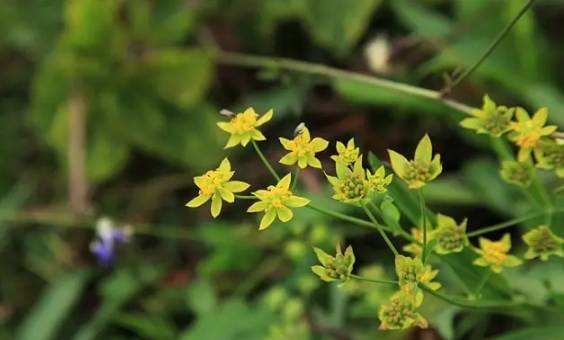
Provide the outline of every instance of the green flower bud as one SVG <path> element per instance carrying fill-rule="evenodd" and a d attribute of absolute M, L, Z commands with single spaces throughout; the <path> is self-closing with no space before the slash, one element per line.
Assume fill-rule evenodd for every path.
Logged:
<path fill-rule="evenodd" d="M 437 220 L 438 226 L 432 233 L 431 238 L 436 239 L 435 252 L 439 254 L 445 254 L 454 253 L 462 251 L 464 247 L 468 245 L 469 242 L 466 233 L 466 229 L 467 219 L 465 219 L 459 224 L 451 217 L 440 214 L 437 214 Z"/>
<path fill-rule="evenodd" d="M 509 183 L 525 188 L 529 186 L 532 182 L 534 174 L 534 168 L 529 161 L 520 162 L 516 161 L 503 161 L 501 167 L 500 174 L 503 180 Z"/>
<path fill-rule="evenodd" d="M 545 225 L 541 225 L 523 235 L 523 241 L 530 247 L 523 257 L 526 259 L 532 259 L 538 257 L 545 262 L 550 255 L 556 255 L 564 258 L 564 251 L 562 247 L 564 240 L 553 233 L 549 227 Z"/>
<path fill-rule="evenodd" d="M 544 169 L 551 170 L 555 170 L 558 177 L 564 178 L 564 140 L 554 140 L 546 138 L 541 140 L 538 147 L 534 151 L 535 158 L 537 161 L 537 167 Z"/>
<path fill-rule="evenodd" d="M 415 325 L 422 328 L 427 328 L 427 322 L 416 310 L 417 306 L 414 298 L 412 295 L 404 293 L 403 291 L 399 291 L 391 297 L 388 303 L 381 305 L 379 311 L 378 316 L 381 322 L 379 329 L 386 330 L 405 329 Z"/>
<path fill-rule="evenodd" d="M 349 279 L 352 273 L 355 258 L 352 247 L 348 246 L 343 255 L 339 244 L 336 245 L 336 254 L 334 257 L 329 255 L 319 248 L 313 248 L 321 265 L 312 266 L 311 268 L 313 272 L 321 278 L 321 280 L 328 282 L 339 281 L 343 283 Z"/>
<path fill-rule="evenodd" d="M 463 119 L 460 123 L 461 126 L 465 128 L 475 130 L 479 134 L 488 134 L 494 137 L 499 137 L 503 134 L 511 129 L 511 120 L 513 116 L 514 110 L 513 108 L 508 108 L 504 106 L 498 106 L 485 94 L 483 101 L 483 105 L 481 109 L 473 109 L 471 112 L 471 117 Z"/>

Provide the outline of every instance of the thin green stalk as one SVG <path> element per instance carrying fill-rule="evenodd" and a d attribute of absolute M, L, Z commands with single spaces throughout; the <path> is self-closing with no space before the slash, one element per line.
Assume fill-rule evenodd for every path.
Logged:
<path fill-rule="evenodd" d="M 516 218 L 500 223 L 467 233 L 467 237 L 474 237 L 482 235 L 487 233 L 496 231 L 504 229 L 535 218 L 540 217 L 548 213 L 552 214 L 564 212 L 564 209 L 557 209 L 553 210 L 547 210 L 542 212 L 534 213 L 520 217 Z"/>
<path fill-rule="evenodd" d="M 541 204 L 545 210 L 545 223 L 549 228 L 552 223 L 552 214 L 548 212 L 553 210 L 552 202 L 544 186 L 540 182 L 538 177 L 535 173 L 532 184 L 539 194 L 540 198 L 542 202 Z"/>
<path fill-rule="evenodd" d="M 300 172 L 300 168 L 296 166 L 296 168 L 293 175 L 293 182 L 291 188 L 292 191 L 294 191 L 298 182 L 299 172 Z"/>
<path fill-rule="evenodd" d="M 369 206 L 373 208 L 381 217 L 383 214 L 382 210 L 373 202 L 371 201 L 368 202 Z M 398 233 L 400 235 L 409 240 L 412 240 L 412 236 L 404 230 L 402 229 L 400 229 Z M 394 233 L 394 231 L 390 230 L 390 232 Z"/>
<path fill-rule="evenodd" d="M 239 195 L 235 194 L 235 198 L 237 198 L 241 200 L 255 200 L 257 199 L 256 196 L 248 195 Z"/>
<path fill-rule="evenodd" d="M 515 156 L 514 158 L 513 152 L 508 144 L 504 139 L 497 137 L 490 137 L 491 146 L 492 146 L 498 157 L 501 161 L 506 160 L 514 160 Z"/>
<path fill-rule="evenodd" d="M 369 218 L 373 223 L 376 228 L 379 232 L 382 237 L 395 256 L 399 256 L 399 253 L 391 241 L 388 237 L 385 232 L 381 227 L 372 213 L 365 204 L 362 204 L 362 206 Z"/>
<path fill-rule="evenodd" d="M 397 285 L 398 283 L 398 281 L 387 280 L 375 279 L 366 278 L 358 275 L 353 274 L 352 273 L 351 278 L 361 281 L 364 281 L 373 283 L 386 284 Z"/>
<path fill-rule="evenodd" d="M 270 172 L 276 179 L 278 181 L 280 181 L 280 177 L 273 168 L 268 160 L 264 155 L 258 145 L 254 140 L 251 140 L 251 142 L 260 159 Z"/>
<path fill-rule="evenodd" d="M 478 284 L 476 290 L 474 294 L 477 298 L 478 296 L 479 298 L 481 291 L 487 282 L 490 277 L 492 273 L 492 271 L 488 269 L 484 274 L 481 280 Z"/>
<path fill-rule="evenodd" d="M 465 79 L 473 73 L 491 54 L 519 20 L 535 2 L 535 0 L 528 0 L 514 18 L 504 28 L 494 39 L 476 62 L 464 72 L 457 77 L 441 92 L 444 94 L 448 94 Z"/>
<path fill-rule="evenodd" d="M 421 284 L 419 287 L 429 294 L 434 296 L 444 301 L 457 306 L 465 308 L 474 309 L 499 309 L 514 308 L 523 304 L 511 301 L 482 301 L 470 300 L 465 298 L 452 296 L 447 295 L 431 289 L 426 286 Z"/>
<path fill-rule="evenodd" d="M 424 263 L 426 263 L 426 258 L 427 250 L 426 252 L 427 244 L 427 226 L 425 212 L 426 211 L 424 198 L 422 189 L 421 188 L 416 191 L 418 191 L 418 195 L 420 208 L 420 222 L 421 226 L 423 229 L 422 261 Z"/>
<path fill-rule="evenodd" d="M 367 227 L 374 228 L 374 224 L 368 221 L 351 216 L 334 211 L 322 208 L 310 202 L 306 207 L 317 212 L 324 214 L 328 216 L 343 220 L 358 225 Z"/>

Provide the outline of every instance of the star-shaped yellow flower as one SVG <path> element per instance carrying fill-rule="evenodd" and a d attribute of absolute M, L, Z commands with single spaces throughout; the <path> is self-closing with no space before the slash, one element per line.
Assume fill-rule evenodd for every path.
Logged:
<path fill-rule="evenodd" d="M 336 144 L 337 155 L 330 156 L 336 162 L 343 162 L 347 164 L 352 164 L 358 159 L 360 151 L 358 147 L 357 149 L 355 146 L 354 138 L 351 138 L 347 143 L 347 145 L 339 141 Z"/>
<path fill-rule="evenodd" d="M 531 118 L 527 112 L 522 108 L 518 107 L 516 110 L 516 114 L 517 122 L 512 122 L 511 125 L 513 132 L 510 133 L 509 137 L 520 149 L 518 155 L 518 159 L 522 161 L 528 158 L 532 150 L 536 148 L 542 136 L 547 136 L 553 133 L 558 127 L 554 125 L 545 126 L 548 116 L 548 110 L 544 108 L 539 109 Z"/>
<path fill-rule="evenodd" d="M 235 198 L 234 194 L 248 189 L 250 185 L 241 181 L 230 181 L 235 172 L 231 170 L 231 166 L 229 161 L 226 157 L 217 169 L 208 171 L 204 175 L 195 177 L 194 182 L 199 188 L 198 196 L 187 203 L 186 206 L 193 208 L 201 206 L 211 198 L 212 200 L 211 209 L 211 213 L 214 218 L 219 215 L 222 207 L 222 199 L 229 203 L 233 203 Z"/>
<path fill-rule="evenodd" d="M 225 147 L 225 148 L 229 148 L 240 144 L 245 147 L 251 140 L 262 141 L 266 139 L 265 137 L 257 128 L 270 121 L 273 115 L 273 111 L 272 109 L 267 112 L 261 117 L 256 113 L 252 107 L 245 109 L 244 112 L 235 114 L 229 122 L 217 122 L 218 127 L 227 132 L 231 135 Z"/>
<path fill-rule="evenodd" d="M 307 199 L 295 195 L 290 191 L 291 175 L 288 174 L 282 178 L 276 186 L 270 186 L 265 190 L 258 190 L 252 194 L 260 200 L 248 208 L 247 212 L 251 212 L 255 213 L 264 211 L 265 213 L 260 222 L 259 230 L 267 229 L 277 216 L 281 222 L 287 222 L 293 218 L 293 211 L 289 208 L 294 208 L 306 206 L 310 201 Z"/>
<path fill-rule="evenodd" d="M 321 152 L 327 148 L 329 143 L 322 138 L 318 137 L 311 139 L 310 132 L 305 126 L 298 133 L 295 138 L 291 140 L 284 138 L 280 138 L 280 141 L 284 148 L 290 152 L 281 159 L 280 160 L 281 164 L 289 165 L 298 164 L 299 168 L 303 169 L 307 167 L 308 165 L 315 168 L 321 168 L 321 162 L 315 157 L 315 153 Z"/>
<path fill-rule="evenodd" d="M 504 267 L 514 267 L 519 265 L 523 262 L 516 257 L 508 254 L 511 247 L 511 240 L 509 234 L 505 234 L 500 241 L 492 241 L 485 238 L 480 238 L 479 241 L 480 248 L 475 251 L 481 256 L 474 261 L 473 264 L 478 266 L 489 267 L 496 273 L 500 273 Z"/>

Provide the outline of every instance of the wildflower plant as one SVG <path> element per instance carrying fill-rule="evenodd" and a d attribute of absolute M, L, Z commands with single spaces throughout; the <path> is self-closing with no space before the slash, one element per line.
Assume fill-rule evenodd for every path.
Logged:
<path fill-rule="evenodd" d="M 282 148 L 287 152 L 279 161 L 277 166 L 295 167 L 296 175 L 286 174 L 282 178 L 255 141 L 267 138 L 257 129 L 272 118 L 272 109 L 260 118 L 251 108 L 232 116 L 230 122 L 219 122 L 218 126 L 231 134 L 227 147 L 252 143 L 257 154 L 275 180 L 272 184 L 247 196 L 238 194 L 249 188 L 250 184 L 230 180 L 235 174 L 226 158 L 218 168 L 194 179 L 199 189 L 198 196 L 186 204 L 191 207 L 198 207 L 212 199 L 211 215 L 215 217 L 220 213 L 222 200 L 231 203 L 236 199 L 252 201 L 246 210 L 250 213 L 262 213 L 258 230 L 265 230 L 277 219 L 284 223 L 293 219 L 295 209 L 303 207 L 348 223 L 373 228 L 385 242 L 395 259 L 396 280 L 384 280 L 381 273 L 374 279 L 369 272 L 361 272 L 362 276 L 354 275 L 356 256 L 350 244 L 343 252 L 338 242 L 333 256 L 316 247 L 313 249 L 319 263 L 311 267 L 311 271 L 322 281 L 347 285 L 352 281 L 362 281 L 393 286 L 394 292 L 385 303 L 379 305 L 380 330 L 405 329 L 413 326 L 426 327 L 428 323 L 419 311 L 428 293 L 450 303 L 466 306 L 479 306 L 480 291 L 488 282 L 490 273 L 501 273 L 504 267 L 515 267 L 523 262 L 511 253 L 511 241 L 508 233 L 498 241 L 479 236 L 479 248 L 472 247 L 469 238 L 516 225 L 524 220 L 519 220 L 469 231 L 466 217 L 459 221 L 442 213 L 434 213 L 426 206 L 422 188 L 437 178 L 442 172 L 441 154 L 433 154 L 432 140 L 426 133 L 416 146 L 412 160 L 392 150 L 388 150 L 391 167 L 396 176 L 407 184 L 408 190 L 400 186 L 392 189 L 393 176 L 382 162 L 370 168 L 365 167 L 363 154 L 352 138 L 345 143 L 336 142 L 336 154 L 330 157 L 334 164 L 334 174 L 325 173 L 325 177 L 333 192 L 332 198 L 346 205 L 348 209 L 364 212 L 365 219 L 325 208 L 303 194 L 298 183 L 298 171 L 307 167 L 321 168 L 322 151 L 328 148 L 329 142 L 319 137 L 312 138 L 310 130 L 300 123 L 292 139 L 279 137 Z M 483 107 L 471 111 L 471 117 L 466 118 L 461 125 L 497 141 L 506 136 L 519 147 L 518 157 L 512 159 L 506 155 L 501 164 L 500 174 L 504 180 L 525 190 L 535 187 L 547 206 L 551 207 L 550 195 L 542 195 L 535 172 L 539 169 L 554 171 L 560 176 L 562 171 L 562 142 L 552 137 L 553 126 L 546 126 L 546 110 L 540 110 L 531 119 L 523 109 L 500 106 L 485 95 Z M 467 248 L 472 249 L 477 256 L 464 265 L 489 268 L 469 298 L 451 296 L 443 291 L 436 263 L 446 257 L 457 258 Z M 564 241 L 550 230 L 551 211 L 543 213 L 548 223 L 530 231 L 523 236 L 524 243 L 529 246 L 525 259 L 539 257 L 546 261 L 551 255 L 564 256 L 562 245 Z M 401 249 L 412 256 L 401 255 L 390 235 L 406 241 Z M 303 246 L 290 251 L 296 259 L 304 256 Z M 414 222 L 410 232 L 403 229 L 404 217 Z M 419 209 L 414 214 L 412 204 L 419 200 Z M 288 334 L 282 326 L 278 335 Z M 453 265 L 450 261 L 444 260 L 446 265 Z"/>

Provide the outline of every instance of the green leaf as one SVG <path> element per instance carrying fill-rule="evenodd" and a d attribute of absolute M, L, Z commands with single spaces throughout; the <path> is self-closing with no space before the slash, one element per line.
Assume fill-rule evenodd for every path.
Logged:
<path fill-rule="evenodd" d="M 514 332 L 491 338 L 489 340 L 529 340 L 533 339 L 554 340 L 564 339 L 564 326 L 555 326 L 553 327 L 535 327 L 527 328 Z"/>
<path fill-rule="evenodd" d="M 201 279 L 190 284 L 188 288 L 187 295 L 187 300 L 188 304 L 193 311 L 200 317 L 201 317 L 212 312 L 216 306 L 216 299 L 213 287 L 210 281 L 206 279 Z"/>
<path fill-rule="evenodd" d="M 364 32 L 374 11 L 382 2 L 382 0 L 359 0 L 353 1 L 331 0 L 305 0 L 305 7 L 304 18 L 306 25 L 312 36 L 319 44 L 332 50 L 342 56 L 349 52 L 350 48 L 355 44 Z"/>
<path fill-rule="evenodd" d="M 115 318 L 115 322 L 123 327 L 134 331 L 136 335 L 148 339 L 164 339 L 162 340 L 177 339 L 176 330 L 172 322 L 168 320 L 163 316 L 157 315 L 150 315 L 139 313 L 124 313 L 119 315 Z"/>
<path fill-rule="evenodd" d="M 395 234 L 401 232 L 401 227 L 399 223 L 400 217 L 400 212 L 396 207 L 391 199 L 384 199 L 380 206 L 382 213 L 382 217 L 387 226 L 390 227 Z"/>
<path fill-rule="evenodd" d="M 51 283 L 43 293 L 39 301 L 33 308 L 18 328 L 16 338 L 22 340 L 37 340 L 58 339 L 57 335 L 60 325 L 67 319 L 72 307 L 78 300 L 87 282 L 89 275 L 83 271 L 77 271 L 75 272 L 67 273 Z"/>
<path fill-rule="evenodd" d="M 112 39 L 112 35 L 115 34 L 115 17 L 119 2 L 112 0 L 103 1 L 97 0 L 76 0 L 72 1 L 67 1 L 66 16 L 66 24 L 67 38 L 71 46 L 83 52 L 97 52 L 107 50 L 107 43 Z"/>
<path fill-rule="evenodd" d="M 203 50 L 195 48 L 190 49 L 172 49 L 162 50 L 151 54 L 146 63 L 144 71 L 145 80 L 152 85 L 156 93 L 164 99 L 182 108 L 190 108 L 201 100 L 211 84 L 213 77 L 213 72 L 212 63 Z"/>
<path fill-rule="evenodd" d="M 424 37 L 430 38 L 445 37 L 451 30 L 453 25 L 448 18 L 434 11 L 417 1 L 409 0 L 394 0 L 391 5 L 401 21 L 413 31 Z"/>
<path fill-rule="evenodd" d="M 214 339 L 231 340 L 243 339 L 248 340 L 259 340 L 264 339 L 273 317 L 268 309 L 257 305 L 251 306 L 241 301 L 235 300 L 230 300 L 218 307 L 215 311 L 200 318 L 184 333 L 181 339 L 186 340 Z"/>

